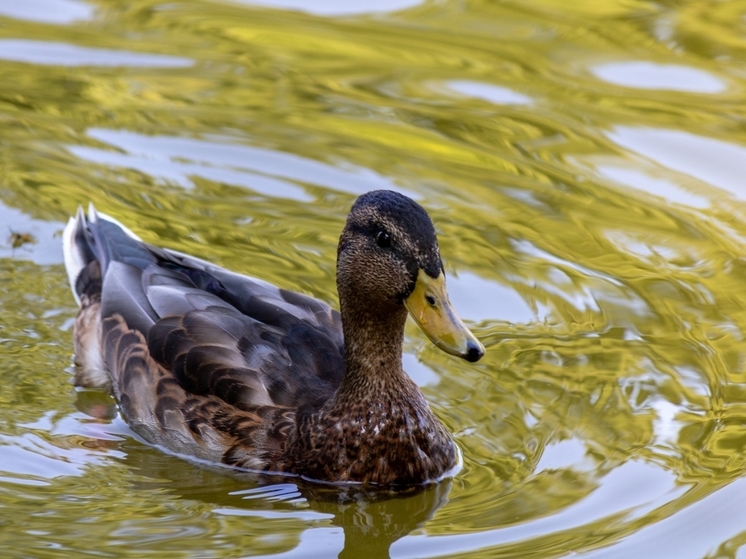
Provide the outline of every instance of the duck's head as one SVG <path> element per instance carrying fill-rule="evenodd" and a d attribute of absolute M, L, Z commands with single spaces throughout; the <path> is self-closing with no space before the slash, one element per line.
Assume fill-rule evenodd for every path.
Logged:
<path fill-rule="evenodd" d="M 350 320 L 361 321 L 367 317 L 377 317 L 379 323 L 384 317 L 400 315 L 405 307 L 434 344 L 444 351 L 472 362 L 479 360 L 484 355 L 484 347 L 460 320 L 450 303 L 446 289 L 445 274 L 433 225 L 426 211 L 410 198 L 392 191 L 379 190 L 367 193 L 359 197 L 351 209 L 338 246 L 337 283 L 343 315 L 347 314 Z"/>

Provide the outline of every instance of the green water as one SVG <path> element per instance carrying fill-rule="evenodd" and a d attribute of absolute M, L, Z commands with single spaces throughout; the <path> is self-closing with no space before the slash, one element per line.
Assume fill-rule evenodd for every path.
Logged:
<path fill-rule="evenodd" d="M 746 258 L 746 2 L 489 1 L 450 0 L 400 3 L 387 12 L 355 13 L 354 3 L 311 3 L 316 13 L 226 1 L 0 0 L 0 556 L 10 558 L 103 557 L 162 558 L 313 557 L 746 558 Z M 487 348 L 487 356 L 475 366 L 442 354 L 410 323 L 405 344 L 405 366 L 463 448 L 464 466 L 456 478 L 418 495 L 385 500 L 361 497 L 342 504 L 315 488 L 233 477 L 165 455 L 137 440 L 117 415 L 113 400 L 98 391 L 76 391 L 71 382 L 72 321 L 76 311 L 62 263 L 60 233 L 69 214 L 91 201 L 151 242 L 182 250 L 336 304 L 334 273 L 336 242 L 348 208 L 359 193 L 375 188 L 395 188 L 420 200 L 437 224 L 453 303 Z"/>

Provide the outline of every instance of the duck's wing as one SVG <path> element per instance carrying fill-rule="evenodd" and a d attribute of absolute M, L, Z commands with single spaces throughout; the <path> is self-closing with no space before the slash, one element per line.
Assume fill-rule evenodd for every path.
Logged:
<path fill-rule="evenodd" d="M 92 212 L 87 218 L 80 211 L 65 231 L 66 265 L 82 308 L 76 326 L 76 353 L 98 356 L 98 361 L 81 359 L 83 368 L 92 364 L 105 368 L 126 419 L 144 438 L 174 450 L 214 460 L 218 452 L 222 461 L 237 463 L 256 449 L 266 453 L 279 445 L 297 407 L 330 397 L 341 380 L 343 344 L 339 314 L 320 300 L 280 289 L 260 280 L 236 274 L 199 259 L 146 244 L 113 220 Z M 245 466 L 262 467 L 252 454 Z M 78 379 L 95 378 L 83 373 Z"/>
<path fill-rule="evenodd" d="M 170 369 L 182 385 L 193 394 L 213 394 L 236 406 L 263 404 L 295 407 L 332 393 L 341 380 L 343 343 L 339 314 L 324 303 L 308 296 L 280 289 L 268 283 L 228 271 L 195 258 L 153 247 L 147 247 L 159 260 L 143 271 L 142 280 L 146 297 L 160 319 L 150 328 L 147 339 L 150 352 L 157 361 Z"/>

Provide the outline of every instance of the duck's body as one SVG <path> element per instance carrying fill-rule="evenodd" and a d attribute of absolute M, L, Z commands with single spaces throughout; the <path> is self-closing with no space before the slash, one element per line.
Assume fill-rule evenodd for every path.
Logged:
<path fill-rule="evenodd" d="M 318 480 L 404 485 L 434 481 L 454 467 L 458 454 L 450 435 L 430 410 L 425 398 L 401 368 L 402 338 L 408 308 L 438 345 L 473 362 L 484 350 L 451 312 L 442 284 L 443 273 L 432 224 L 421 206 L 398 194 L 380 191 L 362 196 L 353 207 L 340 240 L 337 279 L 342 315 L 318 300 L 222 269 L 202 260 L 143 243 L 124 226 L 93 211 L 70 220 L 64 236 L 66 264 L 75 296 L 81 306 L 75 327 L 77 385 L 109 387 L 119 403 L 124 418 L 138 435 L 175 453 L 249 470 L 291 473 Z"/>

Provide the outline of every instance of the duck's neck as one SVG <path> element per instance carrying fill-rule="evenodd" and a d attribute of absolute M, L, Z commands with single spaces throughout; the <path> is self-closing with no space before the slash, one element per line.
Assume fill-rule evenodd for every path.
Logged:
<path fill-rule="evenodd" d="M 402 344 L 407 312 L 403 306 L 387 309 L 369 310 L 343 309 L 343 328 L 345 343 L 344 365 L 345 369 L 344 376 L 338 392 L 339 398 L 379 395 L 383 398 L 400 396 L 401 391 L 406 391 L 411 382 L 402 369 Z"/>

